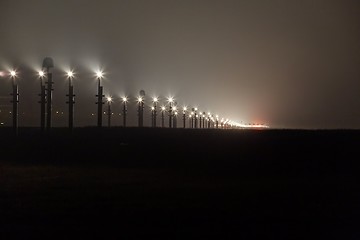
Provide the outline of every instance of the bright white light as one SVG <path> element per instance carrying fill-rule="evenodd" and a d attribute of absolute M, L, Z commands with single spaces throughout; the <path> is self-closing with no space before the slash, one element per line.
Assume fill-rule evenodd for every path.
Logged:
<path fill-rule="evenodd" d="M 269 126 L 264 124 L 242 124 L 236 123 L 234 124 L 238 127 L 245 128 L 254 128 L 258 129 L 269 128 Z"/>
<path fill-rule="evenodd" d="M 165 111 L 166 108 L 163 106 L 161 107 L 162 111 Z"/>
<path fill-rule="evenodd" d="M 169 103 L 173 103 L 174 100 L 173 97 L 169 97 L 168 100 Z"/>
<path fill-rule="evenodd" d="M 103 72 L 99 70 L 95 72 L 97 73 L 96 74 L 97 78 L 102 78 L 103 76 Z"/>
<path fill-rule="evenodd" d="M 122 97 L 122 100 L 125 104 L 128 100 L 128 98 L 126 97 Z"/>
<path fill-rule="evenodd" d="M 155 107 L 151 107 L 151 110 L 155 110 Z"/>
<path fill-rule="evenodd" d="M 196 111 L 199 109 L 197 108 L 193 109 Z"/>
<path fill-rule="evenodd" d="M 107 101 L 110 102 L 112 102 L 112 98 L 111 97 L 107 97 Z"/>
<path fill-rule="evenodd" d="M 172 108 L 173 111 L 176 111 L 177 109 L 176 105 L 175 107 L 174 105 Z"/>
<path fill-rule="evenodd" d="M 143 101 L 142 97 L 138 97 L 137 99 L 138 103 L 141 103 Z"/>
<path fill-rule="evenodd" d="M 183 111 L 187 111 L 187 107 L 183 107 Z"/>
<path fill-rule="evenodd" d="M 178 115 L 178 112 L 175 112 L 175 115 Z"/>
<path fill-rule="evenodd" d="M 39 71 L 38 73 L 40 77 L 44 77 L 45 75 L 46 74 L 42 71 Z"/>
<path fill-rule="evenodd" d="M 75 74 L 71 71 L 68 71 L 67 74 L 68 78 L 72 78 L 74 75 Z"/>
<path fill-rule="evenodd" d="M 16 77 L 16 72 L 13 70 L 11 70 L 10 73 L 11 77 Z"/>

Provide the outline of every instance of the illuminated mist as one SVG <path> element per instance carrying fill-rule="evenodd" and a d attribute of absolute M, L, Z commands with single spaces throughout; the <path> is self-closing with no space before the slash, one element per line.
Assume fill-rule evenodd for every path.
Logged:
<path fill-rule="evenodd" d="M 130 96 L 132 104 L 129 108 L 130 125 L 136 125 L 136 98 L 140 90 L 145 89 L 148 103 L 155 96 L 159 96 L 160 101 L 169 96 L 174 96 L 179 106 L 197 106 L 204 111 L 210 111 L 238 122 L 264 123 L 276 128 L 360 128 L 360 3 L 356 1 L 294 1 L 290 0 L 266 1 L 207 1 L 158 1 L 80 0 L 76 1 L 62 0 L 1 0 L 0 5 L 0 71 L 15 67 L 19 70 L 20 113 L 25 112 L 26 116 L 19 119 L 20 126 L 39 126 L 39 82 L 36 75 L 41 66 L 43 58 L 49 56 L 54 59 L 54 126 L 66 126 L 66 117 L 56 116 L 55 111 L 66 112 L 67 81 L 65 73 L 71 68 L 75 73 L 74 83 L 76 96 L 75 113 L 75 126 L 96 125 L 96 117 L 91 117 L 91 113 L 96 113 L 96 79 L 93 72 L 101 68 L 105 73 L 103 84 L 105 94 L 114 97 L 114 112 L 121 112 L 121 96 Z M 6 110 L 11 87 L 8 79 L 0 78 L 0 107 Z M 114 125 L 121 125 L 121 117 L 113 119 Z M 150 119 L 150 108 L 145 108 L 145 115 Z"/>

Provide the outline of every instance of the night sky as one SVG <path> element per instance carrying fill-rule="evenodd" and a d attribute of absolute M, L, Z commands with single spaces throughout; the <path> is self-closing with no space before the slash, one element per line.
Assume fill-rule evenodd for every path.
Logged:
<path fill-rule="evenodd" d="M 145 89 L 148 99 L 156 94 L 163 99 L 170 95 L 175 97 L 179 105 L 196 106 L 205 111 L 210 111 L 238 122 L 249 123 L 263 123 L 276 128 L 360 128 L 360 2 L 356 0 L 276 0 L 270 1 L 242 0 L 177 0 L 130 0 L 126 1 L 114 0 L 0 0 L 0 71 L 15 67 L 19 73 L 20 103 L 19 126 L 39 126 L 39 82 L 35 72 L 40 69 L 44 57 L 51 56 L 55 61 L 54 78 L 54 111 L 66 112 L 67 82 L 63 72 L 71 67 L 75 71 L 76 113 L 75 126 L 96 125 L 96 117 L 91 117 L 91 113 L 96 113 L 96 80 L 93 72 L 100 68 L 105 71 L 104 91 L 115 98 L 114 112 L 119 113 L 121 109 L 119 97 L 125 94 L 131 97 L 133 102 L 141 89 Z M 11 81 L 7 78 L 2 78 L 0 84 L 0 108 L 3 113 L 11 108 L 8 97 L 11 90 Z M 54 126 L 67 126 L 67 117 L 54 114 Z M 134 103 L 129 108 L 129 112 L 135 120 L 136 108 Z M 114 125 L 121 125 L 121 117 L 114 118 Z"/>

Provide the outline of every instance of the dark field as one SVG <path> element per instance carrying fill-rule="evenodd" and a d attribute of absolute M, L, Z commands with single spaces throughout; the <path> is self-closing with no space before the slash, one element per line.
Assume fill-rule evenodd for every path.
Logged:
<path fill-rule="evenodd" d="M 18 137 L 12 136 L 11 129 L 0 129 L 0 239 L 61 238 L 146 239 L 155 238 L 178 239 L 239 239 L 243 238 L 282 239 L 307 238 L 328 239 L 360 239 L 360 186 L 358 182 L 360 151 L 360 131 L 340 130 L 307 131 L 303 130 L 216 130 L 112 128 L 108 129 L 80 128 L 69 134 L 66 129 L 55 129 L 49 134 L 41 135 L 38 129 L 21 129 Z"/>

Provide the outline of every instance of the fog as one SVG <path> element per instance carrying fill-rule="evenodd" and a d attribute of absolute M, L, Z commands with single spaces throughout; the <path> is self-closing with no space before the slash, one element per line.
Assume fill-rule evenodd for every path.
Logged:
<path fill-rule="evenodd" d="M 67 84 L 64 72 L 70 68 L 75 71 L 76 113 L 75 125 L 96 125 L 96 117 L 91 117 L 91 113 L 96 113 L 96 81 L 93 71 L 101 69 L 105 72 L 104 91 L 115 98 L 113 109 L 117 115 L 121 109 L 120 96 L 125 95 L 132 97 L 133 103 L 141 88 L 146 91 L 148 102 L 155 94 L 163 100 L 170 95 L 175 97 L 178 105 L 196 106 L 203 111 L 215 113 L 238 122 L 249 123 L 263 123 L 276 128 L 360 128 L 360 3 L 356 1 L 308 0 L 301 1 L 289 0 L 265 1 L 243 0 L 202 1 L 134 0 L 129 1 L 109 0 L 100 1 L 94 0 L 0 0 L 0 70 L 17 69 L 20 92 L 20 126 L 39 125 L 39 81 L 36 75 L 45 57 L 52 57 L 54 61 L 54 111 L 64 112 L 64 116 L 54 116 L 54 126 L 66 125 L 66 103 Z M 3 76 L 0 83 L 0 107 L 5 113 L 9 106 L 10 80 Z M 137 108 L 134 103 L 128 107 L 130 116 L 135 121 Z M 114 125 L 122 125 L 118 115 L 114 120 Z"/>

